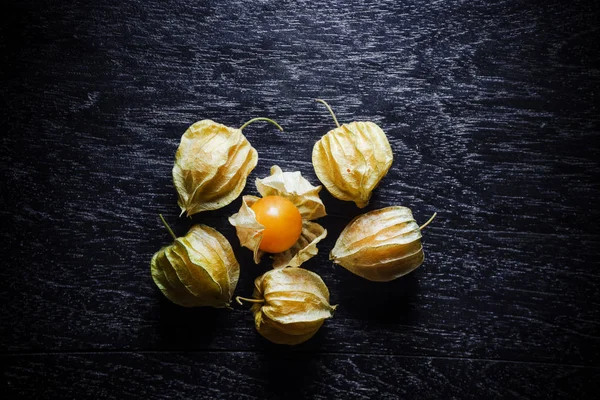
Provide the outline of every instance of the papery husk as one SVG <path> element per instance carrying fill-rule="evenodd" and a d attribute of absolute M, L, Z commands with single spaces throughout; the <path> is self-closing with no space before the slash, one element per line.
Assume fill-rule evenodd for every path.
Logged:
<path fill-rule="evenodd" d="M 205 225 L 194 225 L 184 237 L 177 238 L 172 245 L 161 248 L 153 257 L 151 263 L 151 274 L 155 283 L 166 297 L 173 302 L 184 307 L 193 307 L 210 306 L 218 308 L 229 307 L 236 286 L 239 278 L 239 266 L 232 249 L 226 238 L 217 231 Z"/>
<path fill-rule="evenodd" d="M 247 177 L 257 164 L 258 157 L 257 152 L 250 144 L 240 129 L 232 128 L 210 120 L 201 120 L 190 126 L 183 135 L 176 154 L 175 162 L 172 173 L 174 185 L 178 193 L 178 204 L 182 212 L 189 216 L 199 212 L 216 209 L 226 206 L 239 196 L 245 186 Z"/>
<path fill-rule="evenodd" d="M 275 165 L 270 168 L 271 175 L 265 178 L 256 180 L 256 186 L 258 191 L 262 197 L 271 196 L 280 196 L 289 200 L 298 208 L 303 220 L 307 220 L 311 221 L 322 217 L 326 215 L 325 207 L 319 195 L 322 186 L 314 186 L 301 175 L 300 171 L 288 172 L 283 172 L 279 166 Z"/>
<path fill-rule="evenodd" d="M 318 195 L 322 186 L 314 187 L 298 172 L 284 172 L 277 166 L 272 166 L 271 171 L 271 176 L 263 179 L 256 179 L 256 185 L 259 192 L 264 196 L 274 195 L 283 197 L 291 201 L 299 209 L 303 222 L 301 235 L 297 242 L 289 249 L 283 252 L 272 254 L 274 268 L 297 267 L 318 253 L 317 243 L 326 237 L 328 231 L 312 220 L 326 215 L 325 207 Z M 229 222 L 234 226 L 241 245 L 253 251 L 253 259 L 256 264 L 260 263 L 262 256 L 266 253 L 259 249 L 264 228 L 256 219 L 256 215 L 250 207 L 261 198 L 254 196 L 243 196 L 240 211 L 229 218 Z"/>
<path fill-rule="evenodd" d="M 320 276 L 310 271 L 300 268 L 284 268 L 269 271 L 255 280 L 254 299 L 264 302 L 256 303 L 252 306 L 257 331 L 264 337 L 270 341 L 279 344 L 295 345 L 304 342 L 312 337 L 322 325 L 325 319 L 332 317 L 336 306 L 329 305 L 329 291 Z"/>
<path fill-rule="evenodd" d="M 342 232 L 330 254 L 330 259 L 357 275 L 372 281 L 386 282 L 407 274 L 421 265 L 424 259 L 423 248 L 421 242 L 421 231 L 409 208 L 398 206 L 394 206 L 368 212 L 353 219 Z"/>
<path fill-rule="evenodd" d="M 314 222 L 308 221 L 303 221 L 303 223 L 301 235 L 297 242 L 289 249 L 283 252 L 273 254 L 273 268 L 298 267 L 311 258 L 318 254 L 317 244 L 327 236 L 327 230 L 322 226 Z"/>
<path fill-rule="evenodd" d="M 375 188 L 391 167 L 393 156 L 389 142 L 383 130 L 373 122 L 354 122 L 340 126 L 330 131 L 319 140 L 313 147 L 312 160 L 316 175 L 331 194 L 340 200 L 353 201 L 360 208 L 366 207 Z"/>
<path fill-rule="evenodd" d="M 228 220 L 232 225 L 236 227 L 236 233 L 242 246 L 247 248 L 253 251 L 253 257 L 255 264 L 259 263 L 264 252 L 259 249 L 262 238 L 262 231 L 266 228 L 256 220 L 256 215 L 250 207 L 260 199 L 259 197 L 246 195 L 242 197 L 242 205 L 238 213 L 233 214 Z"/>

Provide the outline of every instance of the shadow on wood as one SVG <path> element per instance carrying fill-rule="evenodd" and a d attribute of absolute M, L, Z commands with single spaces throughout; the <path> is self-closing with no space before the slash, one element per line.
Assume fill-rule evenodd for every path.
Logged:
<path fill-rule="evenodd" d="M 342 312 L 350 314 L 354 318 L 365 321 L 371 320 L 386 323 L 412 324 L 418 320 L 418 308 L 414 307 L 415 299 L 419 292 L 419 279 L 413 273 L 390 282 L 372 282 L 352 274 L 340 267 L 339 275 L 339 291 L 337 296 Z"/>
<path fill-rule="evenodd" d="M 271 352 L 266 354 L 261 363 L 261 371 L 260 376 L 264 378 L 267 382 L 265 391 L 275 398 L 296 398 L 299 393 L 305 393 L 307 389 L 315 386 L 315 382 L 321 381 L 317 373 L 319 368 L 319 359 L 310 354 L 285 351 Z"/>
<path fill-rule="evenodd" d="M 224 325 L 229 310 L 225 309 L 218 309 L 210 307 L 190 308 L 181 307 L 172 303 L 167 299 L 162 297 L 159 304 L 160 316 L 158 331 L 160 337 L 159 342 L 161 348 L 178 349 L 185 349 L 192 350 L 198 348 L 205 348 L 210 345 L 214 338 L 218 333 L 220 327 Z"/>

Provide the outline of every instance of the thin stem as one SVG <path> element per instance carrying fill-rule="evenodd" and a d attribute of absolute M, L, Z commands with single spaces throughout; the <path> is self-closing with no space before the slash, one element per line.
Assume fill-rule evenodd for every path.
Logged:
<path fill-rule="evenodd" d="M 422 225 L 419 229 L 422 230 L 433 221 L 434 217 L 435 218 L 437 214 L 437 212 L 434 212 L 434 213 L 426 223 Z"/>
<path fill-rule="evenodd" d="M 177 238 L 177 237 L 164 218 L 162 214 L 159 214 L 159 216 L 163 223 L 166 228 L 173 238 L 175 241 Z"/>
<path fill-rule="evenodd" d="M 242 130 L 250 124 L 257 121 L 265 121 L 269 122 L 273 124 L 281 131 L 283 131 L 283 129 L 278 123 L 271 119 L 262 117 L 257 117 L 259 118 L 254 118 L 248 121 L 242 125 L 239 129 Z"/>
<path fill-rule="evenodd" d="M 328 103 L 321 99 L 315 99 L 315 101 L 320 102 L 325 105 L 331 114 L 337 127 L 338 127 L 339 129 L 340 125 L 333 111 L 329 105 Z"/>
<path fill-rule="evenodd" d="M 236 302 L 241 305 L 243 305 L 242 300 L 248 302 L 253 303 L 257 303 L 261 304 L 264 303 L 264 299 L 251 299 L 240 296 L 237 296 L 236 298 Z"/>

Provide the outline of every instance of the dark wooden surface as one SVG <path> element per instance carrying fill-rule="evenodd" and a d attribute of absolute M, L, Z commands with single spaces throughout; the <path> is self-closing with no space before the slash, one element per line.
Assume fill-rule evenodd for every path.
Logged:
<path fill-rule="evenodd" d="M 4 5 L 1 41 L 0 243 L 2 247 L 0 337 L 3 392 L 12 398 L 441 398 L 586 398 L 600 390 L 599 148 L 600 116 L 599 8 L 591 2 L 467 1 L 421 1 L 233 2 L 27 1 Z M 366 210 L 392 205 L 408 205 L 421 223 L 437 210 L 439 218 L 423 232 L 426 260 L 420 270 L 388 284 L 367 282 L 330 263 L 327 256 L 342 228 L 361 211 L 322 192 L 329 215 L 319 221 L 330 231 L 317 256 L 304 265 L 323 277 L 339 310 L 310 342 L 291 348 L 273 345 L 256 334 L 249 310 L 182 309 L 168 302 L 153 284 L 149 271 L 150 257 L 170 239 L 156 216 L 162 212 L 180 235 L 194 222 L 217 227 L 231 242 L 242 268 L 236 295 L 251 295 L 253 279 L 269 268 L 268 263 L 253 265 L 250 252 L 242 248 L 226 218 L 240 208 L 240 198 L 224 209 L 180 219 L 170 173 L 181 134 L 192 123 L 206 117 L 234 127 L 255 116 L 274 117 L 285 129 L 284 134 L 258 123 L 244 131 L 260 156 L 244 193 L 256 194 L 253 182 L 276 164 L 287 170 L 299 170 L 314 184 L 318 183 L 311 164 L 312 144 L 334 124 L 317 97 L 329 100 L 340 121 L 372 120 L 388 134 L 396 160 Z"/>

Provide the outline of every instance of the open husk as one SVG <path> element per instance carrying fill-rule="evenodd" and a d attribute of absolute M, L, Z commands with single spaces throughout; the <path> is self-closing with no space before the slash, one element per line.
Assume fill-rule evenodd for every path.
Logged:
<path fill-rule="evenodd" d="M 329 305 L 329 291 L 321 278 L 316 274 L 303 268 L 283 268 L 269 271 L 255 280 L 255 287 L 252 299 L 237 298 L 240 303 L 244 300 L 254 303 L 251 310 L 254 316 L 256 329 L 264 337 L 270 341 L 279 344 L 295 345 L 304 342 L 312 337 L 324 323 L 325 319 L 332 317 L 336 306 Z"/>
<path fill-rule="evenodd" d="M 390 169 L 393 159 L 392 151 L 386 135 L 380 127 L 372 122 L 352 122 L 348 124 L 339 125 L 335 116 L 326 102 L 319 100 L 325 104 L 332 114 L 337 127 L 326 134 L 313 146 L 312 160 L 316 175 L 331 194 L 340 200 L 353 201 L 360 208 L 366 207 L 375 188 Z"/>
<path fill-rule="evenodd" d="M 233 293 L 239 278 L 239 266 L 228 240 L 216 230 L 205 225 L 194 225 L 184 237 L 175 238 L 174 243 L 159 250 L 153 257 L 151 263 L 151 274 L 155 283 L 164 295 L 173 302 L 184 307 L 193 307 L 210 306 L 219 308 L 229 307 Z"/>
<path fill-rule="evenodd" d="M 414 219 L 411 210 L 405 207 L 393 206 L 368 212 L 353 219 L 342 232 L 330 254 L 330 259 L 357 275 L 372 281 L 391 281 L 412 271 L 421 265 L 425 259 L 421 239 L 421 229 Z"/>
<path fill-rule="evenodd" d="M 256 184 L 258 191 L 263 197 L 274 195 L 283 197 L 289 200 L 298 208 L 303 220 L 301 236 L 291 248 L 283 252 L 273 254 L 273 268 L 282 268 L 288 266 L 297 267 L 318 253 L 317 243 L 327 236 L 327 231 L 320 225 L 311 221 L 326 215 L 325 207 L 318 195 L 322 186 L 314 187 L 298 172 L 284 172 L 277 166 L 272 166 L 271 175 L 263 179 L 257 179 Z M 254 261 L 257 265 L 265 253 L 259 249 L 264 228 L 256 219 L 256 215 L 250 207 L 261 198 L 254 196 L 243 196 L 240 211 L 229 218 L 230 223 L 236 227 L 236 232 L 242 246 L 252 250 L 254 255 Z"/>

